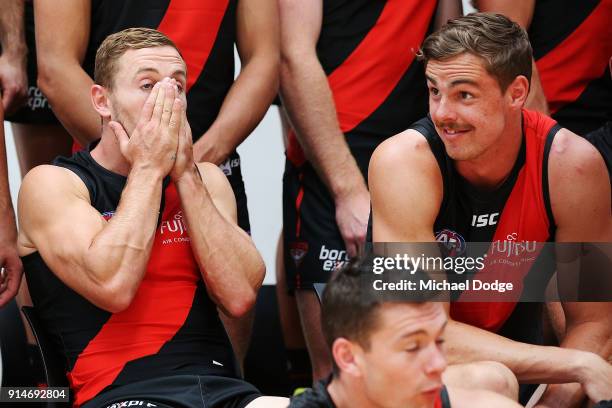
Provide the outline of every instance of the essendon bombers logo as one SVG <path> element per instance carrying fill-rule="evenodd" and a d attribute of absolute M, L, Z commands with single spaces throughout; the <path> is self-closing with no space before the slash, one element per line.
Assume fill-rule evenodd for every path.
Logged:
<path fill-rule="evenodd" d="M 101 216 L 107 221 L 108 221 L 114 216 L 115 212 L 116 211 L 107 211 L 101 214 Z"/>
<path fill-rule="evenodd" d="M 289 251 L 292 258 L 296 266 L 299 267 L 308 251 L 308 243 L 302 241 L 300 242 L 296 241 L 289 244 L 290 248 Z"/>
<path fill-rule="evenodd" d="M 448 229 L 444 229 L 440 231 L 435 233 L 435 237 L 437 242 L 442 244 L 446 251 L 445 256 L 455 257 L 463 254 L 466 248 L 466 243 L 464 238 L 460 234 Z"/>

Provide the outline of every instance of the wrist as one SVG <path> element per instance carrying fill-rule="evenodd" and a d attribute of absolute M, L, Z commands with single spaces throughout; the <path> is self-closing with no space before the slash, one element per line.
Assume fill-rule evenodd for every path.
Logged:
<path fill-rule="evenodd" d="M 198 183 L 202 182 L 200 174 L 196 164 L 193 164 L 180 175 L 172 178 L 177 188 L 179 189 L 191 186 L 192 187 Z"/>
<path fill-rule="evenodd" d="M 153 165 L 149 163 L 134 163 L 131 168 L 129 173 L 129 177 L 141 177 L 145 179 L 149 179 L 155 182 L 161 181 L 166 175 L 162 169 L 157 166 Z"/>
<path fill-rule="evenodd" d="M 591 378 L 590 369 L 593 363 L 592 363 L 594 355 L 588 352 L 579 350 L 572 350 L 572 355 L 571 359 L 572 361 L 570 365 L 576 377 L 575 381 L 581 384 L 585 383 Z"/>
<path fill-rule="evenodd" d="M 28 48 L 24 45 L 20 45 L 16 44 L 3 50 L 1 57 L 5 58 L 8 61 L 12 61 L 17 62 L 21 64 L 25 64 L 27 60 Z"/>

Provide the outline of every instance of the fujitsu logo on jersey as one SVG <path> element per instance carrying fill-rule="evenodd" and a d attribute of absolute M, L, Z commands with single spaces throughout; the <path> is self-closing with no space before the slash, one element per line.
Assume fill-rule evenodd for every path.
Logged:
<path fill-rule="evenodd" d="M 476 215 L 475 213 L 472 217 L 472 221 L 471 226 L 474 227 L 480 227 L 491 226 L 496 225 L 499 217 L 499 212 L 488 214 L 482 214 Z"/>
<path fill-rule="evenodd" d="M 162 235 L 165 233 L 174 233 L 178 232 L 182 236 L 187 230 L 187 226 L 183 219 L 182 211 L 178 211 L 171 220 L 162 221 L 160 228 L 160 234 Z"/>

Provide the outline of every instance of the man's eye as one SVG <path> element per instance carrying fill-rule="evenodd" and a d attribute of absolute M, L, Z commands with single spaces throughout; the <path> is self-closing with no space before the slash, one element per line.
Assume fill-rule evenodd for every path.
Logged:
<path fill-rule="evenodd" d="M 154 85 L 154 83 L 146 83 L 141 86 L 141 88 L 144 90 L 149 90 L 153 89 Z"/>
<path fill-rule="evenodd" d="M 460 94 L 462 99 L 466 100 L 474 98 L 473 97 L 473 95 L 467 92 L 461 92 Z"/>
<path fill-rule="evenodd" d="M 419 350 L 420 349 L 420 345 L 417 343 L 413 343 L 415 344 L 411 344 L 406 347 L 405 346 L 405 351 L 410 352 L 415 352 Z"/>
<path fill-rule="evenodd" d="M 436 88 L 430 88 L 430 93 L 435 96 L 437 96 L 439 94 L 439 90 Z"/>
<path fill-rule="evenodd" d="M 178 84 L 177 83 L 177 88 L 179 93 L 183 93 L 184 89 L 182 85 Z"/>

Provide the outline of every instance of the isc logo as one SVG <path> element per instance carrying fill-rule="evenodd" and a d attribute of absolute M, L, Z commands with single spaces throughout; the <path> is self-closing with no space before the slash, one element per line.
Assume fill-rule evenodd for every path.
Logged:
<path fill-rule="evenodd" d="M 471 222 L 472 227 L 482 227 L 496 225 L 498 219 L 499 213 L 493 213 L 491 214 L 487 214 L 473 215 L 472 220 L 472 224 Z"/>

